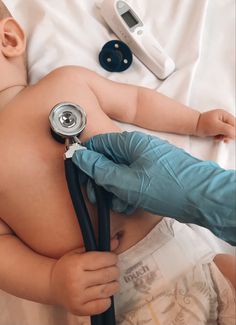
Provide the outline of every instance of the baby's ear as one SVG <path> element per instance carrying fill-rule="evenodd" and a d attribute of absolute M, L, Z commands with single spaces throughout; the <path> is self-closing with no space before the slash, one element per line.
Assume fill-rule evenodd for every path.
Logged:
<path fill-rule="evenodd" d="M 17 21 L 10 17 L 8 17 L 0 22 L 0 30 L 1 50 L 4 56 L 8 58 L 11 58 L 20 56 L 24 54 L 26 47 L 26 38 L 24 32 L 20 26 L 17 22 Z"/>

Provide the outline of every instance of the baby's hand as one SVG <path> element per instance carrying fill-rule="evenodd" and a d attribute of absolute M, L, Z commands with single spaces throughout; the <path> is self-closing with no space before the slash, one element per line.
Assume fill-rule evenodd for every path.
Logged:
<path fill-rule="evenodd" d="M 218 140 L 222 140 L 225 142 L 229 142 L 229 140 L 234 139 L 235 139 L 235 117 L 226 111 L 222 109 L 217 109 L 202 113 L 201 112 L 199 119 L 197 127 L 197 133 L 196 131 L 197 136 L 213 136 Z"/>
<path fill-rule="evenodd" d="M 65 255 L 56 262 L 51 275 L 51 285 L 52 299 L 57 304 L 62 306 L 72 313 L 81 316 L 85 316 L 99 314 L 105 311 L 110 307 L 111 303 L 110 297 L 116 293 L 119 289 L 119 285 L 118 281 L 119 277 L 119 270 L 117 266 L 118 259 L 116 254 L 109 252 L 90 252 L 82 253 L 76 250 Z"/>

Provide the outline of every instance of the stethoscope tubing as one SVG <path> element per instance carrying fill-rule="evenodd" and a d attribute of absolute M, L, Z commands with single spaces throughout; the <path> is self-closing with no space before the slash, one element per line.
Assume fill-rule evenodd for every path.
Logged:
<path fill-rule="evenodd" d="M 97 205 L 98 217 L 99 222 L 98 223 L 98 250 L 101 251 L 110 251 L 110 194 L 101 187 L 99 186 L 92 179 L 92 182 L 95 193 Z M 104 313 L 103 312 L 104 321 L 104 325 L 114 325 L 116 324 L 115 320 L 115 316 L 114 297 L 111 297 L 111 305 L 109 309 Z"/>
<path fill-rule="evenodd" d="M 64 160 L 65 170 L 65 174 L 69 191 L 73 205 L 81 230 L 86 251 L 110 251 L 110 204 L 109 195 L 103 188 L 98 186 L 94 181 L 92 181 L 97 203 L 98 217 L 98 245 L 97 245 L 94 231 L 80 186 L 80 177 L 83 173 L 73 162 L 71 158 Z M 114 298 L 111 296 L 111 307 L 105 312 L 103 314 L 91 316 L 91 325 L 115 325 L 116 323 L 115 319 Z"/>
<path fill-rule="evenodd" d="M 97 250 L 97 246 L 94 232 L 87 208 L 85 204 L 82 192 L 80 187 L 79 180 L 79 175 L 80 171 L 75 165 L 71 159 L 65 159 L 64 163 L 65 167 L 65 174 L 69 191 L 77 218 L 80 225 L 86 251 L 93 251 Z"/>

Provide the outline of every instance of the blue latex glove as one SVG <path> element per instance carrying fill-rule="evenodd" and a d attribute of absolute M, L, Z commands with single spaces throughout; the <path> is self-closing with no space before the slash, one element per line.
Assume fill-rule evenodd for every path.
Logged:
<path fill-rule="evenodd" d="M 236 194 L 236 176 L 235 171 L 222 169 L 215 163 L 211 161 L 202 161 L 193 157 L 184 151 L 156 137 L 137 132 L 107 134 L 96 136 L 86 143 L 88 150 L 77 151 L 73 158 L 74 163 L 88 175 L 93 178 L 95 182 L 114 194 L 112 208 L 117 212 L 131 213 L 139 207 L 156 214 L 172 217 L 181 222 L 197 224 L 208 228 L 219 237 L 235 245 L 236 241 L 236 204 L 235 200 Z"/>

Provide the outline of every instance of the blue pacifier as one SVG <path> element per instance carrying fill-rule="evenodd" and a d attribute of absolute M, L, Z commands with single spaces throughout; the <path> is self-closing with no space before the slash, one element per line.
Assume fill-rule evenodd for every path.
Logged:
<path fill-rule="evenodd" d="M 119 40 L 113 40 L 106 43 L 99 54 L 99 61 L 102 67 L 106 70 L 112 72 L 120 72 L 124 71 L 129 68 L 132 62 L 133 58 L 132 53 L 129 47 L 123 42 Z"/>

